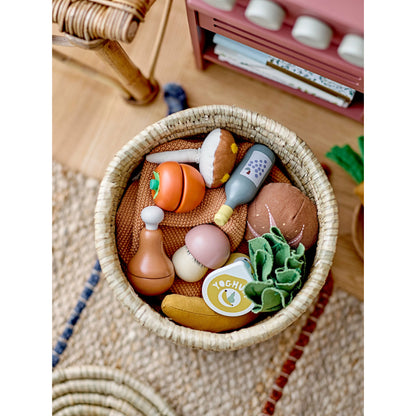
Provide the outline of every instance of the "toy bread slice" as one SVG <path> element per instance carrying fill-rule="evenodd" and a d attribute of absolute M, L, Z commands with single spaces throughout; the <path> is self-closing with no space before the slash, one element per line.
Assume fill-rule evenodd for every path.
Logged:
<path fill-rule="evenodd" d="M 253 321 L 258 315 L 251 312 L 241 316 L 235 317 L 229 317 L 218 314 L 209 308 L 202 297 L 192 297 L 176 294 L 168 294 L 163 300 L 161 305 L 163 313 L 177 323 L 190 328 L 198 330 L 202 330 L 212 332 L 220 332 L 237 329 L 242 327 Z"/>

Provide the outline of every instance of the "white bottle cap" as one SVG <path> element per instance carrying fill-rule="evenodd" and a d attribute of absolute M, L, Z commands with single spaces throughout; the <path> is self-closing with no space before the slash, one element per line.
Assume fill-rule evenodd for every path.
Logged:
<path fill-rule="evenodd" d="M 270 30 L 279 30 L 285 17 L 285 10 L 276 3 L 270 0 L 250 0 L 250 1 L 245 11 L 245 16 L 248 20 L 257 25 Z"/>
<path fill-rule="evenodd" d="M 338 48 L 338 55 L 346 61 L 362 68 L 364 67 L 364 40 L 361 36 L 354 34 L 346 34 L 343 38 Z"/>
<path fill-rule="evenodd" d="M 307 16 L 300 16 L 296 21 L 294 26 L 292 30 L 292 36 L 299 42 L 311 47 L 318 49 L 326 49 L 329 45 L 331 41 L 332 35 L 332 29 L 325 23 L 313 17 Z"/>
<path fill-rule="evenodd" d="M 233 8 L 236 2 L 236 0 L 202 0 L 206 3 L 212 6 L 221 10 L 228 11 L 232 11 Z"/>
<path fill-rule="evenodd" d="M 149 206 L 144 208 L 141 212 L 141 217 L 145 224 L 146 229 L 151 230 L 157 230 L 158 228 L 159 223 L 164 219 L 164 212 L 160 207 L 156 206 Z"/>

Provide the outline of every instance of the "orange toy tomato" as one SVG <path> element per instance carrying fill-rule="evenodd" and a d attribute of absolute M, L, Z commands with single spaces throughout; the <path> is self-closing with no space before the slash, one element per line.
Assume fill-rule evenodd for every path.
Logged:
<path fill-rule="evenodd" d="M 179 164 L 178 162 L 168 161 L 160 164 L 153 173 L 153 176 L 150 182 L 150 187 L 155 204 L 166 211 L 173 211 L 178 213 L 190 211 L 198 206 L 202 200 L 205 194 L 205 182 L 202 176 L 198 170 L 191 166 L 186 164 Z"/>

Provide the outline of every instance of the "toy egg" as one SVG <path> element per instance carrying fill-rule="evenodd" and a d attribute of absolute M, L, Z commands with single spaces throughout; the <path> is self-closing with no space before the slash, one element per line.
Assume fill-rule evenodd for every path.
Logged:
<path fill-rule="evenodd" d="M 153 176 L 150 182 L 150 187 L 153 199 L 157 206 L 167 211 L 173 211 L 179 213 L 191 211 L 198 206 L 204 197 L 205 193 L 205 183 L 203 178 L 199 171 L 192 166 L 172 161 L 168 161 L 160 164 L 153 173 Z"/>
<path fill-rule="evenodd" d="M 173 255 L 172 260 L 175 270 L 177 276 L 186 281 L 191 282 L 199 281 L 209 269 L 216 269 L 222 266 L 226 262 L 230 255 L 230 243 L 225 233 L 216 226 L 208 224 L 203 224 L 193 228 L 185 235 L 185 245 L 177 250 Z"/>
<path fill-rule="evenodd" d="M 301 242 L 307 251 L 316 241 L 318 233 L 318 223 L 317 210 L 315 204 L 295 186 L 285 183 L 270 183 L 262 188 L 256 197 L 248 207 L 246 239 L 248 240 L 262 235 L 269 232 L 271 226 L 277 226 L 280 230 L 288 243 L 291 247 L 296 248 Z"/>

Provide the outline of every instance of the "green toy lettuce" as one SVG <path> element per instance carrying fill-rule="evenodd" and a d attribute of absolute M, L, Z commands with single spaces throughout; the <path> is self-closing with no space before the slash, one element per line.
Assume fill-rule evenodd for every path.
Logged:
<path fill-rule="evenodd" d="M 286 241 L 279 229 L 274 226 L 270 228 L 270 232 L 253 239 L 248 242 L 250 260 L 254 271 L 254 281 L 247 283 L 244 289 L 245 294 L 255 305 L 252 311 L 255 313 L 264 312 L 275 312 L 287 306 L 301 288 L 304 281 L 306 265 L 305 252 L 305 247 L 300 243 L 296 249 L 292 249 Z"/>

